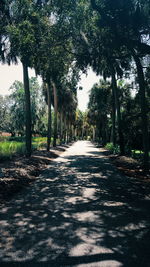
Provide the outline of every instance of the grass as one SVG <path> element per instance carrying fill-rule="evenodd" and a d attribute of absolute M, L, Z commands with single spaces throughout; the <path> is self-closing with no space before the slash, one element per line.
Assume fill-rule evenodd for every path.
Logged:
<path fill-rule="evenodd" d="M 44 148 L 46 148 L 47 140 L 47 138 L 45 137 L 33 137 L 32 140 L 32 144 L 33 150 L 38 150 Z"/>
<path fill-rule="evenodd" d="M 14 138 L 8 138 L 3 141 L 0 142 L 0 159 L 3 159 L 12 158 L 12 156 L 16 154 L 23 155 L 25 154 L 26 150 L 25 143 L 25 139 L 22 137 L 16 137 Z M 38 150 L 46 147 L 46 137 L 33 137 L 32 142 L 32 149 L 34 150 Z"/>
<path fill-rule="evenodd" d="M 15 154 L 21 154 L 19 155 L 25 154 L 25 143 L 18 142 L 14 141 L 3 141 L 5 142 L 0 142 L 0 158 L 6 159 L 4 158 L 10 158 Z"/>
<path fill-rule="evenodd" d="M 25 138 L 23 137 L 8 137 L 4 139 L 1 141 L 0 139 L 0 159 L 8 159 L 12 158 L 12 156 L 16 154 L 23 155 L 24 155 L 26 151 L 25 142 Z M 32 149 L 34 150 L 38 150 L 46 148 L 47 140 L 47 138 L 45 137 L 33 137 L 32 140 Z M 57 141 L 57 144 L 59 144 L 59 138 Z M 53 137 L 51 140 L 51 144 L 53 141 Z"/>

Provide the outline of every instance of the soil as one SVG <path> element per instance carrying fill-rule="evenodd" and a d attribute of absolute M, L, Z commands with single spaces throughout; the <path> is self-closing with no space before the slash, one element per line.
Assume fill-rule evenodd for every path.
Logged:
<path fill-rule="evenodd" d="M 26 158 L 25 156 L 15 156 L 10 160 L 0 162 L 0 202 L 2 202 L 11 199 L 15 193 L 19 192 L 20 190 L 34 182 L 39 175 L 42 170 L 46 169 L 49 164 L 51 164 L 52 160 L 57 157 L 69 147 L 65 145 L 63 146 L 59 146 L 55 148 L 51 149 L 51 151 L 47 152 L 46 150 L 42 150 L 34 151 L 34 152 L 30 158 Z"/>
<path fill-rule="evenodd" d="M 24 267 L 28 266 L 83 267 L 122 267 L 150 267 L 150 255 L 149 251 L 150 239 L 150 185 L 141 180 L 123 175 L 112 163 L 103 150 L 96 148 L 90 141 L 77 141 L 64 152 L 60 157 L 50 161 L 49 165 L 39 176 L 32 185 L 19 192 L 13 199 L 0 205 L 0 266 L 19 266 Z"/>
<path fill-rule="evenodd" d="M 64 145 L 65 146 L 59 146 L 53 149 L 49 152 L 42 150 L 35 151 L 29 159 L 24 156 L 20 157 L 21 156 L 15 156 L 10 160 L 4 161 L 0 163 L 0 202 L 3 202 L 12 198 L 14 194 L 18 192 L 27 186 L 34 182 L 39 175 L 42 170 L 46 169 L 49 164 L 51 164 L 52 160 L 58 157 L 61 153 L 65 151 L 68 146 Z M 108 150 L 101 148 L 114 165 L 119 169 L 119 171 L 130 177 L 134 177 L 143 181 L 150 184 L 150 173 L 143 170 L 139 161 L 129 157 L 110 154 Z"/>
<path fill-rule="evenodd" d="M 143 166 L 142 168 L 142 163 L 138 160 L 134 159 L 130 157 L 117 155 L 111 154 L 110 154 L 108 150 L 104 150 L 107 152 L 105 152 L 108 158 L 111 160 L 112 164 L 116 166 L 118 170 L 124 174 L 129 177 L 133 177 L 141 180 L 147 183 L 150 183 L 150 171 L 144 171 Z"/>

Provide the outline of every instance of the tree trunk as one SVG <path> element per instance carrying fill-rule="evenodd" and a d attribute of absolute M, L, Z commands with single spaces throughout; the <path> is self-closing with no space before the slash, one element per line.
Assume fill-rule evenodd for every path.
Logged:
<path fill-rule="evenodd" d="M 66 130 L 67 134 L 67 138 L 66 136 L 67 142 L 68 144 L 70 140 L 70 126 L 69 113 L 67 115 L 66 126 L 67 132 Z"/>
<path fill-rule="evenodd" d="M 116 110 L 115 99 L 115 95 L 114 88 L 112 85 L 112 140 L 114 147 L 116 144 Z"/>
<path fill-rule="evenodd" d="M 74 141 L 76 141 L 77 137 L 77 129 L 75 125 L 74 127 Z"/>
<path fill-rule="evenodd" d="M 94 143 L 95 141 L 95 127 L 93 125 L 92 130 L 93 130 L 92 133 L 92 139 Z"/>
<path fill-rule="evenodd" d="M 26 136 L 26 156 L 29 157 L 31 156 L 32 145 L 32 141 L 31 124 L 31 110 L 30 95 L 29 84 L 28 67 L 25 62 L 22 62 L 23 68 L 23 77 L 24 83 L 25 99 L 25 107 L 26 123 L 26 130 L 25 128 Z"/>
<path fill-rule="evenodd" d="M 83 141 L 84 137 L 84 126 L 82 126 L 82 136 L 81 138 Z"/>
<path fill-rule="evenodd" d="M 63 113 L 64 112 L 60 111 L 60 144 L 62 144 L 63 136 Z"/>
<path fill-rule="evenodd" d="M 117 113 L 117 117 L 118 129 L 119 140 L 120 152 L 121 155 L 124 155 L 125 151 L 124 144 L 124 140 L 122 128 L 122 122 L 121 120 L 120 105 L 118 91 L 118 89 L 115 75 L 115 71 L 113 67 L 113 65 L 111 69 L 112 82 L 113 92 L 115 97 L 115 101 Z"/>
<path fill-rule="evenodd" d="M 50 83 L 47 84 L 47 89 L 48 105 L 48 123 L 47 138 L 47 151 L 51 150 L 50 149 L 51 139 L 51 127 L 52 129 L 51 124 L 52 124 L 51 111 L 51 90 Z"/>
<path fill-rule="evenodd" d="M 72 136 L 72 140 L 70 141 L 74 141 L 74 125 L 71 126 Z"/>
<path fill-rule="evenodd" d="M 54 99 L 54 133 L 53 142 L 53 146 L 56 147 L 57 135 L 57 123 L 58 109 L 57 93 L 57 91 L 56 86 L 54 82 L 52 82 L 53 87 Z"/>
<path fill-rule="evenodd" d="M 72 142 L 73 138 L 73 126 L 71 122 L 70 124 L 70 142 Z"/>
<path fill-rule="evenodd" d="M 107 133 L 106 135 L 107 127 L 107 117 L 103 116 L 105 117 L 102 117 L 102 145 L 105 146 L 107 142 Z"/>
<path fill-rule="evenodd" d="M 66 142 L 66 114 L 64 112 L 63 121 L 64 128 L 63 131 L 63 138 L 65 144 Z"/>
<path fill-rule="evenodd" d="M 69 142 L 69 123 L 67 119 L 66 124 L 66 141 L 68 145 Z"/>
<path fill-rule="evenodd" d="M 143 141 L 144 159 L 144 167 L 147 171 L 149 168 L 149 140 L 148 127 L 147 110 L 147 106 L 145 93 L 146 89 L 145 80 L 142 65 L 140 60 L 138 56 L 134 53 L 133 52 L 133 56 L 136 64 L 138 78 L 139 88 L 140 100 L 141 110 L 142 128 Z"/>

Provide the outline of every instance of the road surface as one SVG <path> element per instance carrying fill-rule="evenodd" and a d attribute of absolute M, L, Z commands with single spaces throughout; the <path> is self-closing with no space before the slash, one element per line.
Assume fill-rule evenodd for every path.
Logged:
<path fill-rule="evenodd" d="M 18 194 L 12 200 L 5 204 L 2 204 L 0 212 L 0 266 L 53 266 L 104 267 L 119 267 L 123 266 L 132 267 L 146 267 L 150 266 L 150 198 L 148 185 L 131 178 L 127 178 L 118 172 L 105 156 L 103 151 L 95 147 L 89 141 L 79 141 L 74 144 L 58 158 L 54 160 L 40 176 L 35 183 Z"/>

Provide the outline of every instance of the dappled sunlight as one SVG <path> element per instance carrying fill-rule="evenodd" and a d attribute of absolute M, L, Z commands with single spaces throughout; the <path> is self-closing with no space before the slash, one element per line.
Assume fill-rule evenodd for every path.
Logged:
<path fill-rule="evenodd" d="M 103 205 L 106 206 L 124 206 L 125 204 L 126 203 L 119 202 L 107 201 L 109 202 L 104 202 Z"/>
<path fill-rule="evenodd" d="M 112 253 L 113 255 L 113 250 L 109 249 L 108 249 L 104 247 L 97 246 L 89 243 L 90 244 L 86 243 L 82 243 L 76 246 L 77 247 L 72 248 L 69 254 L 71 256 L 79 256 L 88 255 L 103 254 Z"/>
<path fill-rule="evenodd" d="M 83 197 L 86 197 L 92 199 L 94 198 L 94 194 L 96 190 L 95 188 L 86 188 L 84 189 L 83 190 Z"/>
<path fill-rule="evenodd" d="M 111 267 L 109 266 L 114 267 L 119 267 L 123 266 L 120 262 L 113 260 L 100 260 L 102 261 L 98 261 L 95 263 L 88 264 L 88 267 Z M 81 264 L 79 265 L 77 266 L 79 267 L 87 267 L 87 264 Z"/>
<path fill-rule="evenodd" d="M 78 212 L 73 215 L 73 219 L 74 218 L 79 221 L 88 222 L 94 222 L 97 218 L 98 220 L 98 215 L 95 214 L 95 212 L 89 211 L 85 212 Z"/>
<path fill-rule="evenodd" d="M 141 191 L 140 186 L 119 173 L 101 153 L 88 142 L 77 142 L 70 148 L 60 157 L 51 163 L 47 169 L 43 171 L 38 180 L 28 188 L 16 195 L 16 199 L 1 205 L 0 216 L 0 261 L 7 262 L 32 262 L 41 262 L 50 264 L 44 266 L 98 266 L 116 266 L 146 266 L 149 259 L 149 248 L 147 245 L 150 235 L 149 227 L 150 217 L 149 213 L 150 201 L 146 196 L 149 191 Z M 82 144 L 81 154 L 76 150 L 81 148 Z M 99 158 L 95 152 L 99 153 Z"/>

